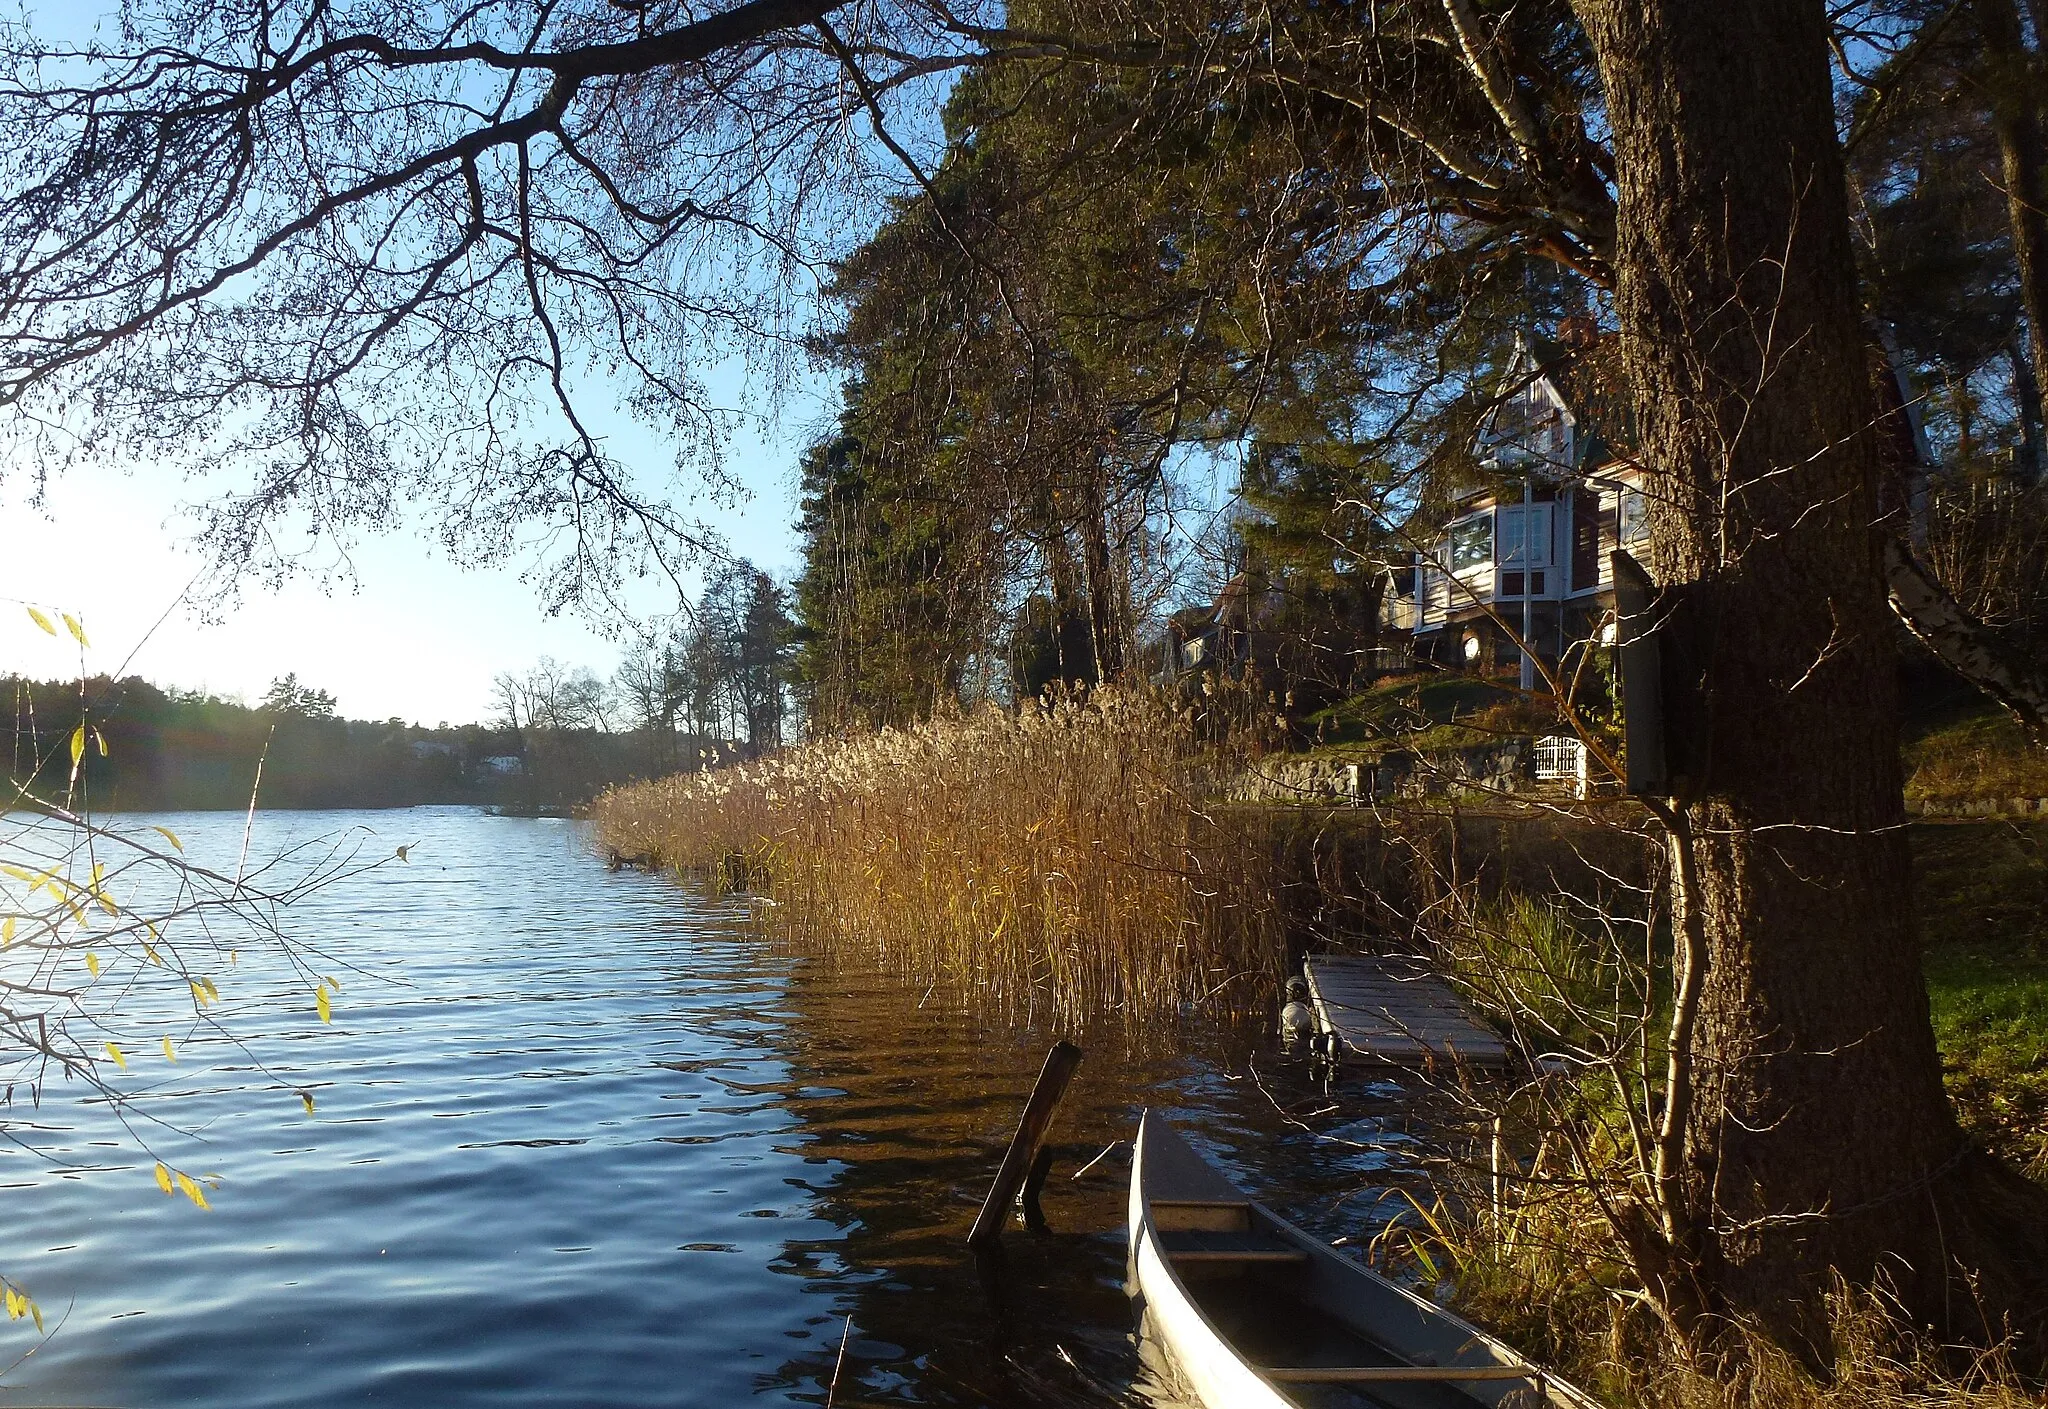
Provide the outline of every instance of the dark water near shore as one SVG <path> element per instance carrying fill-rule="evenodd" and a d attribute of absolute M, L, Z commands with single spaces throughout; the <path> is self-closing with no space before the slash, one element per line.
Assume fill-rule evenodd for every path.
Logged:
<path fill-rule="evenodd" d="M 1166 1107 L 1260 1194 L 1325 1233 L 1368 1234 L 1379 1214 L 1372 1187 L 1409 1164 L 1398 1090 L 1353 1082 L 1340 1115 L 1317 1116 L 1313 1135 L 1274 1106 L 1314 1096 L 1306 1076 L 1256 1034 L 1192 1020 L 1175 1032 L 1082 1035 L 1089 1053 L 1055 1130 L 1065 1156 L 1044 1201 L 1052 1233 L 1013 1232 L 1002 1267 L 978 1272 L 962 1242 L 1052 1032 L 985 1028 L 855 965 L 793 957 L 748 929 L 743 905 L 707 899 L 663 878 L 604 871 L 573 824 L 437 811 L 258 815 L 251 854 L 271 854 L 291 840 L 368 828 L 367 854 L 410 842 L 411 862 L 347 880 L 291 908 L 288 928 L 368 976 L 345 975 L 331 1026 L 318 1023 L 304 985 L 253 946 L 221 980 L 227 1022 L 269 1072 L 225 1042 L 190 1042 L 178 1067 L 130 1058 L 134 1111 L 178 1127 L 147 1137 L 174 1165 L 223 1176 L 209 1213 L 159 1194 L 137 1140 L 75 1087 L 54 1086 L 29 1131 L 19 1110 L 13 1128 L 47 1153 L 0 1152 L 0 1269 L 36 1295 L 55 1333 L 41 1346 L 26 1322 L 0 1325 L 0 1363 L 37 1347 L 0 1380 L 0 1404 L 162 1406 L 550 1404 L 640 1406 L 823 1403 L 845 1338 L 836 1405 L 1003 1406 L 1119 1403 L 1144 1387 L 1123 1288 L 1123 1165 L 1113 1159 L 1082 1183 L 1065 1176 L 1153 1105 Z M 168 822 L 197 859 L 234 863 L 243 818 L 194 813 L 122 823 Z M 320 1108 L 309 1118 L 278 1080 L 314 1089 Z"/>

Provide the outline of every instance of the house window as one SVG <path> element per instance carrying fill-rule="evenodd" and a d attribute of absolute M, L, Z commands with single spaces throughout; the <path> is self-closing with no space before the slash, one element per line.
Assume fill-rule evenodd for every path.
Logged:
<path fill-rule="evenodd" d="M 1450 531 L 1448 557 L 1451 570 L 1457 572 L 1491 564 L 1494 556 L 1494 527 L 1491 514 L 1481 514 L 1454 524 Z"/>
<path fill-rule="evenodd" d="M 1626 489 L 1620 492 L 1618 516 L 1618 535 L 1622 544 L 1631 545 L 1647 540 L 1649 533 L 1648 508 L 1644 494 L 1640 490 Z"/>
<path fill-rule="evenodd" d="M 1501 574 L 1500 595 L 1507 597 L 1518 597 L 1523 595 L 1523 585 L 1524 573 L 1517 571 L 1506 571 Z"/>
<path fill-rule="evenodd" d="M 1570 588 L 1574 592 L 1597 586 L 1600 578 L 1600 563 L 1602 520 L 1599 491 L 1593 484 L 1583 483 L 1574 488 L 1571 495 L 1571 533 Z"/>
<path fill-rule="evenodd" d="M 1544 567 L 1550 564 L 1553 503 L 1534 503 L 1528 505 L 1507 506 L 1499 509 L 1500 525 L 1499 562 L 1528 567 Z"/>

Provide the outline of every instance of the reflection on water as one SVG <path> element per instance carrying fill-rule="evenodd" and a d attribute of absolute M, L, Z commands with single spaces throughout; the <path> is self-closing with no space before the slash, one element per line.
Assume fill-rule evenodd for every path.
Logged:
<path fill-rule="evenodd" d="M 999 1265 L 977 1267 L 963 1240 L 1052 1033 L 983 1029 L 856 965 L 787 956 L 746 929 L 742 910 L 655 877 L 603 871 L 573 825 L 427 811 L 259 815 L 254 848 L 355 826 L 375 829 L 378 846 L 412 842 L 411 861 L 322 892 L 294 911 L 296 933 L 372 976 L 347 981 L 332 1026 L 322 1027 L 291 977 L 248 951 L 223 989 L 230 1026 L 269 1067 L 261 1071 L 225 1043 L 192 1042 L 178 1068 L 130 1063 L 136 1110 L 186 1133 L 150 1137 L 176 1164 L 225 1176 L 210 1214 L 159 1196 L 135 1137 L 61 1087 L 34 1117 L 48 1158 L 8 1149 L 0 1158 L 7 1213 L 0 1269 L 28 1285 L 62 1329 L 0 1384 L 0 1403 L 250 1406 L 305 1403 L 671 1405 L 822 1403 L 839 1368 L 834 1404 L 1002 1406 L 1117 1403 L 1145 1388 L 1123 1289 L 1123 1164 L 1113 1158 L 1080 1183 L 1067 1175 L 1133 1126 L 1141 1105 L 1164 1106 L 1249 1186 L 1307 1225 L 1356 1234 L 1376 1217 L 1370 1188 L 1408 1165 L 1393 1086 L 1347 1088 L 1345 1144 L 1322 1141 L 1274 1107 L 1310 1095 L 1305 1073 L 1261 1046 L 1263 1035 L 1187 1022 L 1178 1032 L 1080 1034 L 1088 1054 L 1054 1129 L 1063 1154 L 1044 1201 L 1052 1233 L 1012 1232 Z M 164 817 L 202 861 L 240 849 L 241 817 Z M 310 1086 L 321 1105 L 308 1119 L 284 1086 Z M 7 1332 L 16 1354 L 34 1342 L 20 1325 Z"/>

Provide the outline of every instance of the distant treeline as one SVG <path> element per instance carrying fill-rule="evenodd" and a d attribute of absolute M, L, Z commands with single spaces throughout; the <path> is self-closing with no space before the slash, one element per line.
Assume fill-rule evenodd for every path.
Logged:
<path fill-rule="evenodd" d="M 474 803 L 521 809 L 562 807 L 585 801 L 609 784 L 648 775 L 654 755 L 674 756 L 673 742 L 658 750 L 637 732 L 612 732 L 596 727 L 550 729 L 499 723 L 423 728 L 395 718 L 379 722 L 338 718 L 332 697 L 285 676 L 254 706 L 198 692 L 162 689 L 140 678 L 39 681 L 0 675 L 0 697 L 11 710 L 10 778 L 50 800 L 66 796 L 95 810 L 246 808 L 255 789 L 258 805 L 275 808 L 342 808 Z M 74 740 L 84 722 L 83 750 L 74 762 Z"/>

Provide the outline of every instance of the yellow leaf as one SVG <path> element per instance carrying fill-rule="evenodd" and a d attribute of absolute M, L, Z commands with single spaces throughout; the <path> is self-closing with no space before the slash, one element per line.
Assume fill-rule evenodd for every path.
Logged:
<path fill-rule="evenodd" d="M 0 949 L 12 944 L 16 925 L 16 916 L 8 915 L 0 925 Z"/>
<path fill-rule="evenodd" d="M 89 647 L 89 643 L 81 623 L 69 613 L 61 613 L 64 622 L 71 635 L 82 648 Z"/>
<path fill-rule="evenodd" d="M 86 727 L 82 721 L 74 730 L 70 740 L 70 758 L 74 767 L 80 763 L 84 753 L 86 742 Z"/>
<path fill-rule="evenodd" d="M 176 850 L 182 852 L 184 848 L 180 839 L 171 829 L 157 824 L 153 829 L 160 833 Z"/>
<path fill-rule="evenodd" d="M 161 965 L 161 958 L 153 948 L 145 944 L 143 947 L 146 958 L 150 964 Z"/>
<path fill-rule="evenodd" d="M 323 1023 L 331 1021 L 331 1005 L 327 990 L 324 984 L 316 987 L 316 1008 Z"/>
<path fill-rule="evenodd" d="M 39 888 L 40 882 L 34 874 L 20 867 L 10 864 L 0 863 L 0 872 L 30 886 L 32 894 L 34 888 Z"/>
<path fill-rule="evenodd" d="M 341 991 L 342 987 L 336 979 L 331 976 L 326 976 L 324 982 L 331 992 L 338 994 Z"/>
<path fill-rule="evenodd" d="M 5 1290 L 5 1301 L 6 1309 L 10 1319 L 20 1319 L 25 1313 L 25 1299 L 11 1287 Z"/>
<path fill-rule="evenodd" d="M 187 1175 L 180 1173 L 175 1176 L 179 1189 L 200 1208 L 205 1209 L 210 1207 L 200 1186 Z"/>
<path fill-rule="evenodd" d="M 127 1065 L 124 1055 L 119 1047 L 114 1043 L 110 1041 L 104 1044 L 110 1058 L 115 1062 L 117 1066 L 125 1070 Z"/>
<path fill-rule="evenodd" d="M 208 1000 L 206 991 L 200 982 L 192 980 L 189 984 L 196 1004 L 204 1008 Z"/>
<path fill-rule="evenodd" d="M 27 612 L 36 625 L 52 636 L 56 635 L 56 628 L 45 614 L 33 606 L 28 606 Z"/>
<path fill-rule="evenodd" d="M 109 751 L 107 743 L 102 732 L 95 726 L 92 731 L 92 736 L 100 756 L 104 758 L 109 756 Z"/>
<path fill-rule="evenodd" d="M 39 1333 L 43 1333 L 44 1327 L 42 1313 L 34 1301 L 24 1296 L 24 1300 L 33 1319 Z"/>
<path fill-rule="evenodd" d="M 310 1116 L 315 1113 L 315 1102 L 313 1096 L 308 1092 L 301 1090 L 298 1094 L 303 1105 L 305 1113 Z"/>
<path fill-rule="evenodd" d="M 162 1039 L 162 1048 L 167 1061 L 175 1063 L 176 1059 L 174 1048 L 170 1038 L 166 1034 Z"/>
<path fill-rule="evenodd" d="M 402 863 L 409 864 L 408 855 L 410 847 L 409 845 L 401 845 L 396 848 L 396 856 Z"/>
<path fill-rule="evenodd" d="M 174 1194 L 174 1188 L 171 1172 L 162 1162 L 157 1162 L 155 1166 L 155 1174 L 156 1182 L 166 1195 Z"/>
<path fill-rule="evenodd" d="M 204 987 L 210 1000 L 217 1003 L 220 999 L 219 989 L 210 978 L 203 978 L 199 981 Z"/>
<path fill-rule="evenodd" d="M 95 953 L 88 951 L 85 956 L 85 962 L 90 974 L 95 978 L 99 975 L 100 967 L 99 962 Z"/>

